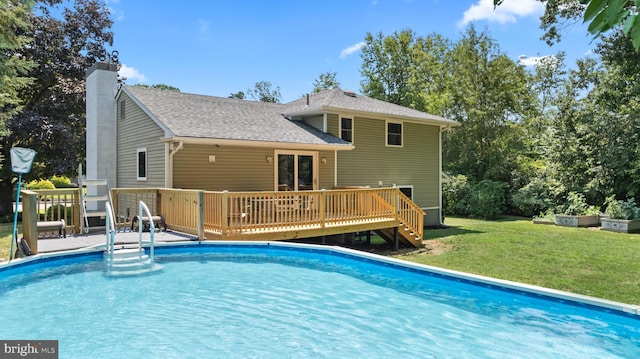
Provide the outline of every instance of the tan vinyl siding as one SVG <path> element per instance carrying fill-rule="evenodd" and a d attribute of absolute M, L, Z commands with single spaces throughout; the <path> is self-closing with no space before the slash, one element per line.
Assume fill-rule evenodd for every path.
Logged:
<path fill-rule="evenodd" d="M 164 131 L 127 96 L 124 92 L 118 101 L 117 122 L 117 186 L 133 188 L 140 187 L 165 187 L 165 146 L 161 139 L 164 135 Z M 137 149 L 147 147 L 147 181 L 137 181 Z M 122 118 L 122 106 L 124 102 L 124 118 Z"/>
<path fill-rule="evenodd" d="M 267 160 L 267 156 L 274 156 L 273 150 L 261 148 L 231 147 L 227 146 L 220 147 L 204 145 L 193 145 L 185 144 L 183 149 L 174 156 L 174 188 L 180 188 L 199 189 L 215 191 L 227 190 L 232 191 L 273 191 L 275 158 L 270 164 Z M 215 156 L 215 162 L 209 162 L 209 156 Z"/>
<path fill-rule="evenodd" d="M 339 138 L 340 136 L 340 129 L 339 116 L 336 114 L 327 114 L 327 132 L 330 133 Z"/>
<path fill-rule="evenodd" d="M 319 184 L 318 189 L 330 189 L 334 187 L 334 182 L 335 156 L 335 152 L 331 151 L 320 151 L 318 157 L 319 165 L 318 163 L 319 180 Z M 326 161 L 326 163 L 322 163 L 323 157 Z"/>
<path fill-rule="evenodd" d="M 201 189 L 215 191 L 273 191 L 275 187 L 274 182 L 275 160 L 274 149 L 237 147 L 220 147 L 204 145 L 187 145 L 174 156 L 174 188 Z M 318 154 L 318 172 L 319 188 L 332 188 L 334 179 L 334 152 L 321 150 Z M 209 156 L 215 156 L 215 162 L 209 162 Z M 270 164 L 267 160 L 267 156 L 271 156 L 274 160 Z M 322 158 L 327 160 L 326 165 L 321 162 Z"/>
<path fill-rule="evenodd" d="M 338 152 L 338 186 L 365 186 L 378 187 L 381 180 L 383 187 L 390 187 L 394 184 L 401 186 L 413 186 L 413 199 L 420 207 L 439 207 L 439 130 L 438 126 L 432 126 L 403 122 L 403 147 L 392 147 L 386 146 L 385 120 L 356 117 L 354 121 L 354 151 Z"/>
<path fill-rule="evenodd" d="M 318 116 L 314 116 L 305 118 L 304 121 L 305 122 L 310 125 L 319 130 L 322 131 L 324 130 L 324 120 L 322 115 Z"/>

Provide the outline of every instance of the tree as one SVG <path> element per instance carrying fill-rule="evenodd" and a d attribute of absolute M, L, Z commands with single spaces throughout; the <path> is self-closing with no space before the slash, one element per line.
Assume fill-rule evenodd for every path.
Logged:
<path fill-rule="evenodd" d="M 559 34 L 553 24 L 558 23 L 557 15 L 566 19 L 575 17 L 582 12 L 582 18 L 584 22 L 590 22 L 588 31 L 595 36 L 601 35 L 615 28 L 622 28 L 625 35 L 630 35 L 634 47 L 636 51 L 640 48 L 640 17 L 638 11 L 640 4 L 640 0 L 557 0 L 553 1 L 539 0 L 538 1 L 547 3 L 546 12 L 543 18 L 543 24 L 547 21 L 550 30 L 545 36 L 547 40 L 553 41 L 559 39 Z M 498 6 L 504 2 L 504 0 L 494 0 L 494 6 Z"/>
<path fill-rule="evenodd" d="M 272 84 L 268 81 L 260 81 L 255 84 L 254 88 L 247 91 L 248 95 L 254 100 L 264 102 L 280 103 L 281 99 L 280 88 L 278 87 L 272 90 Z"/>
<path fill-rule="evenodd" d="M 26 59 L 20 55 L 20 51 L 32 40 L 23 34 L 29 29 L 29 25 L 27 17 L 30 11 L 30 6 L 19 0 L 7 0 L 3 6 L 0 6 L 0 129 L 4 128 L 4 122 L 18 111 L 20 110 L 21 101 L 19 93 L 22 89 L 32 83 L 33 79 L 27 76 L 28 72 L 35 66 L 35 63 Z"/>
<path fill-rule="evenodd" d="M 327 72 L 319 75 L 317 79 L 314 80 L 313 85 L 314 87 L 312 93 L 316 93 L 331 89 L 340 88 L 340 84 L 337 80 L 337 72 Z"/>
<path fill-rule="evenodd" d="M 240 100 L 245 99 L 245 93 L 243 91 L 239 91 L 236 93 L 232 93 L 227 97 L 229 98 L 242 99 Z"/>
<path fill-rule="evenodd" d="M 181 92 L 179 88 L 170 85 L 162 84 L 155 84 L 150 86 L 145 84 L 137 84 L 133 86 L 135 86 L 147 88 L 151 88 L 165 90 L 177 92 Z"/>
<path fill-rule="evenodd" d="M 446 133 L 444 146 L 447 150 L 444 154 L 445 169 L 454 174 L 465 174 L 471 181 L 476 182 L 484 179 L 511 183 L 513 172 L 517 170 L 518 157 L 524 149 L 522 125 L 523 120 L 533 111 L 530 105 L 536 101 L 528 86 L 528 77 L 523 68 L 515 63 L 501 51 L 496 42 L 485 32 L 479 32 L 470 25 L 448 55 L 450 59 L 450 75 L 448 89 L 452 98 L 448 111 L 449 117 L 460 122 L 462 126 Z"/>
<path fill-rule="evenodd" d="M 365 37 L 365 44 L 361 51 L 361 55 L 363 62 L 361 69 L 361 74 L 364 78 L 361 82 L 362 91 L 364 95 L 403 106 L 410 107 L 412 102 L 412 90 L 409 84 L 415 66 L 412 55 L 412 48 L 417 40 L 413 30 L 405 30 L 388 36 L 379 33 L 375 36 L 368 32 Z"/>
<path fill-rule="evenodd" d="M 105 46 L 113 43 L 113 33 L 109 30 L 112 24 L 106 4 L 98 0 L 75 0 L 72 7 L 52 11 L 63 1 L 59 0 L 42 0 L 38 5 L 38 11 L 27 16 L 31 27 L 21 34 L 33 40 L 19 50 L 25 58 L 37 64 L 27 75 L 35 79 L 32 85 L 24 88 L 18 93 L 25 107 L 7 122 L 8 133 L 0 138 L 2 165 L 0 173 L 0 215 L 5 215 L 12 212 L 12 197 L 11 168 L 9 164 L 9 149 L 14 146 L 32 147 L 37 153 L 30 178 L 46 177 L 56 174 L 73 174 L 85 155 L 85 103 L 84 92 L 85 70 L 105 53 Z M 51 13 L 62 13 L 56 17 Z"/>

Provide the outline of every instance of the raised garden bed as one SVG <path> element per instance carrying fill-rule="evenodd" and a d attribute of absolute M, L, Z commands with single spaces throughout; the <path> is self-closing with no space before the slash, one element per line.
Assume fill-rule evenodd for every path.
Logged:
<path fill-rule="evenodd" d="M 625 233 L 633 233 L 640 232 L 640 220 L 636 219 L 632 220 L 619 219 L 603 218 L 601 221 L 601 229 L 604 230 Z"/>
<path fill-rule="evenodd" d="M 600 216 L 596 214 L 597 215 L 575 215 L 555 214 L 555 224 L 560 226 L 573 227 L 596 227 L 600 225 Z"/>

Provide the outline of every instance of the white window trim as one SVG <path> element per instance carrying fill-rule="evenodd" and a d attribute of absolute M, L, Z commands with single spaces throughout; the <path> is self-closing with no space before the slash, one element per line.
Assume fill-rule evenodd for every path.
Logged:
<path fill-rule="evenodd" d="M 148 171 L 148 152 L 146 147 L 142 147 L 144 148 L 137 148 L 136 153 L 136 176 L 138 181 L 147 181 Z M 139 175 L 139 171 L 140 165 L 139 163 L 140 153 L 144 153 L 145 160 L 144 177 L 140 177 Z"/>
<path fill-rule="evenodd" d="M 345 119 L 350 119 L 351 121 L 351 139 L 350 143 L 354 143 L 355 136 L 354 138 L 355 133 L 354 128 L 355 130 L 355 118 L 356 117 L 352 116 L 341 115 L 339 118 L 339 136 L 342 140 L 342 129 L 343 131 L 342 124 L 342 120 Z"/>
<path fill-rule="evenodd" d="M 403 121 L 391 120 L 385 120 L 385 139 L 384 139 L 386 148 L 387 147 L 392 147 L 399 148 L 403 147 L 404 143 L 404 130 L 405 126 Z M 401 144 L 399 145 L 395 145 L 389 144 L 389 132 L 388 134 L 389 123 L 393 124 L 397 124 L 401 125 L 401 131 L 400 136 L 401 136 L 400 140 Z"/>
<path fill-rule="evenodd" d="M 411 194 L 410 198 L 413 202 L 414 194 L 414 186 L 412 185 L 395 185 L 395 187 L 399 189 L 404 188 L 410 188 L 411 190 Z"/>

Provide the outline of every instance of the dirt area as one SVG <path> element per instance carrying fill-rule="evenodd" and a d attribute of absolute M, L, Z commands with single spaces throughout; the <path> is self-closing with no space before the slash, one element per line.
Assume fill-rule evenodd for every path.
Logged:
<path fill-rule="evenodd" d="M 453 246 L 437 239 L 424 241 L 426 247 L 422 248 L 401 248 L 397 251 L 385 245 L 372 246 L 358 245 L 348 246 L 360 250 L 388 256 L 418 255 L 441 255 L 453 249 Z"/>

